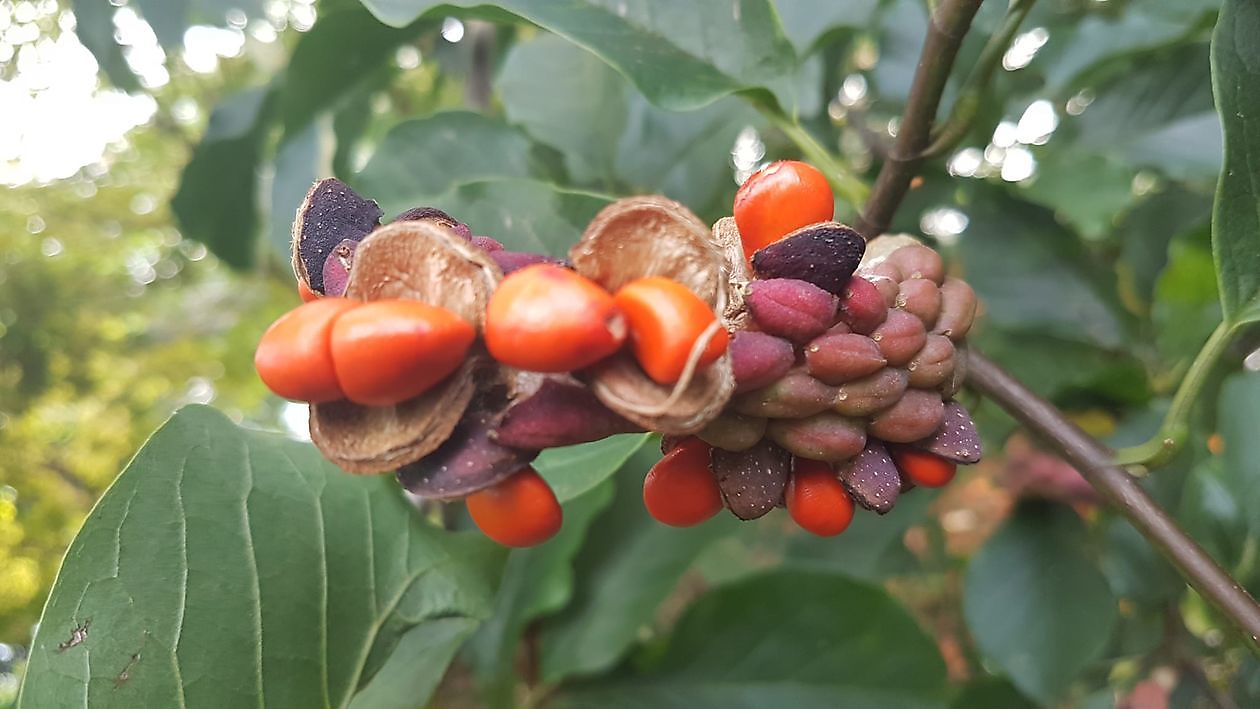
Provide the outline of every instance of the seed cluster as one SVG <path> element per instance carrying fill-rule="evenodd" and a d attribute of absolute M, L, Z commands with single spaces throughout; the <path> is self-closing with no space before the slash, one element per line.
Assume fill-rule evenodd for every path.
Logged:
<path fill-rule="evenodd" d="M 774 163 L 744 184 L 735 203 L 735 216 L 708 228 L 683 206 L 657 196 L 621 199 L 598 214 L 565 260 L 513 251 L 431 206 L 409 210 L 382 226 L 380 208 L 334 179 L 315 183 L 294 224 L 294 263 L 304 304 L 279 320 L 263 337 L 255 360 L 263 380 L 279 395 L 312 402 L 311 437 L 327 458 L 353 473 L 395 472 L 403 486 L 426 498 L 467 500 L 470 515 L 486 535 L 508 546 L 543 542 L 559 529 L 563 515 L 552 491 L 529 465 L 539 451 L 634 431 L 661 432 L 665 454 L 644 482 L 644 505 L 657 520 L 676 527 L 698 524 L 725 507 L 741 519 L 755 519 L 784 504 L 799 526 L 820 536 L 843 532 L 856 504 L 883 513 L 911 486 L 947 484 L 957 463 L 976 462 L 981 450 L 970 416 L 953 399 L 965 375 L 964 337 L 975 316 L 976 296 L 963 281 L 947 276 L 939 255 L 926 247 L 883 237 L 871 243 L 831 218 L 832 197 L 825 179 L 807 164 Z"/>

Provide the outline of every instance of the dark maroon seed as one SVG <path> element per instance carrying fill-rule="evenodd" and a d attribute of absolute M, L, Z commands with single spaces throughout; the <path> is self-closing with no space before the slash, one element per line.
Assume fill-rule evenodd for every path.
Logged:
<path fill-rule="evenodd" d="M 491 436 L 497 414 L 485 409 L 469 409 L 450 438 L 431 454 L 398 470 L 397 477 L 404 488 L 421 497 L 437 499 L 452 499 L 462 497 L 495 484 L 523 468 L 538 455 L 538 451 L 510 448 L 494 440 Z"/>
<path fill-rule="evenodd" d="M 488 236 L 474 236 L 470 238 L 474 245 L 486 252 L 490 253 L 500 251 L 505 248 L 502 243 Z"/>
<path fill-rule="evenodd" d="M 324 262 L 323 273 L 324 296 L 339 297 L 343 295 L 348 282 L 350 270 L 353 264 L 353 258 L 358 245 L 357 241 L 346 239 L 341 242 Z"/>
<path fill-rule="evenodd" d="M 759 278 L 792 278 L 809 282 L 837 296 L 842 295 L 846 284 L 857 267 L 865 250 L 866 240 L 854 230 L 837 222 L 825 222 L 801 228 L 784 238 L 757 251 L 752 258 L 753 268 Z"/>
<path fill-rule="evenodd" d="M 885 446 L 879 440 L 869 439 L 865 448 L 850 463 L 840 468 L 840 480 L 855 502 L 865 508 L 882 515 L 892 510 L 901 491 L 901 481 L 900 476 Z"/>
<path fill-rule="evenodd" d="M 759 389 L 776 381 L 785 375 L 793 366 L 795 359 L 794 349 L 791 343 L 781 338 L 764 333 L 749 331 L 739 331 L 733 337 L 728 347 L 737 393 Z"/>
<path fill-rule="evenodd" d="M 763 332 L 783 337 L 798 343 L 806 342 L 828 329 L 834 323 L 837 306 L 836 297 L 811 283 L 794 279 L 752 280 L 745 302 L 754 321 Z"/>
<path fill-rule="evenodd" d="M 455 219 L 443 211 L 433 207 L 416 207 L 403 212 L 394 218 L 393 222 L 408 221 L 434 221 L 449 227 L 458 235 L 466 239 L 471 239 L 471 232 L 469 227 Z"/>
<path fill-rule="evenodd" d="M 530 265 L 541 263 L 559 263 L 557 260 L 540 254 L 502 250 L 489 251 L 490 257 L 500 268 L 505 275 Z"/>
<path fill-rule="evenodd" d="M 297 218 L 298 251 L 312 290 L 321 294 L 325 292 L 323 278 L 325 261 L 338 244 L 346 240 L 360 241 L 378 226 L 383 213 L 375 201 L 364 199 L 343 182 L 335 178 L 325 178 L 313 186 Z"/>
<path fill-rule="evenodd" d="M 913 444 L 916 447 L 961 464 L 974 464 L 982 458 L 982 445 L 972 417 L 962 405 L 954 401 L 947 401 L 944 406 L 944 418 L 939 428 L 930 436 Z"/>
<path fill-rule="evenodd" d="M 509 447 L 525 449 L 543 449 L 599 440 L 618 433 L 639 432 L 643 429 L 615 413 L 602 404 L 588 388 L 574 381 L 548 376 L 535 393 L 508 408 L 494 433 L 494 438 L 500 443 Z"/>
<path fill-rule="evenodd" d="M 729 452 L 715 447 L 711 452 L 711 468 L 715 476 L 727 507 L 737 517 L 743 520 L 760 518 L 782 502 L 791 466 L 791 456 L 786 451 L 766 440 L 749 449 L 741 452 Z"/>

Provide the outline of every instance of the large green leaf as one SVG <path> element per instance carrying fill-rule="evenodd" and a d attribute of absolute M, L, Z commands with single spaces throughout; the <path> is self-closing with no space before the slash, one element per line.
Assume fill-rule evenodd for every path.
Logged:
<path fill-rule="evenodd" d="M 463 655 L 470 662 L 486 692 L 488 702 L 496 706 L 510 706 L 516 678 L 512 667 L 518 645 L 528 625 L 537 619 L 561 609 L 571 598 L 575 582 L 572 562 L 581 547 L 590 523 L 612 501 L 613 483 L 606 481 L 564 505 L 564 525 L 556 536 L 537 547 L 513 550 L 508 558 L 496 598 L 495 612 L 470 640 Z"/>
<path fill-rule="evenodd" d="M 452 111 L 400 123 L 389 131 L 367 164 L 354 180 L 355 187 L 365 196 L 377 200 L 388 215 L 396 214 L 465 183 L 496 178 L 546 176 L 547 170 L 536 154 L 536 147 L 524 133 L 493 118 L 472 112 Z"/>
<path fill-rule="evenodd" d="M 509 120 L 521 126 L 536 139 L 559 150 L 563 154 L 570 176 L 580 183 L 610 183 L 614 174 L 618 140 L 624 131 L 627 120 L 627 92 L 624 82 L 617 73 L 590 53 L 552 34 L 540 34 L 536 38 L 513 45 L 497 78 L 497 86 Z"/>
<path fill-rule="evenodd" d="M 265 17 L 264 0 L 233 0 L 229 3 L 222 0 L 134 0 L 144 18 L 151 26 L 159 42 L 165 47 L 180 47 L 184 41 L 186 29 L 195 24 L 225 25 L 228 20 L 227 10 L 232 9 L 245 13 L 246 18 Z"/>
<path fill-rule="evenodd" d="M 824 538 L 806 534 L 794 534 L 786 549 L 785 562 L 795 567 L 841 574 L 870 582 L 877 582 L 897 571 L 905 570 L 913 559 L 902 541 L 908 527 L 923 521 L 928 506 L 936 497 L 931 490 L 925 488 L 900 498 L 892 511 L 885 515 L 879 515 L 859 509 L 849 528 L 840 537 Z"/>
<path fill-rule="evenodd" d="M 1234 322 L 1260 320 L 1260 38 L 1260 7 L 1247 0 L 1227 0 L 1220 15 L 1212 43 L 1212 83 L 1225 134 L 1225 160 L 1219 184 L 1213 218 L 1213 240 L 1225 318 Z"/>
<path fill-rule="evenodd" d="M 313 447 L 237 427 L 214 409 L 188 406 L 155 434 L 96 506 L 70 548 L 35 637 L 19 707 L 34 709 L 71 706 L 114 707 L 411 707 L 430 693 L 459 643 L 490 610 L 492 582 L 502 555 L 483 538 L 445 533 L 424 524 L 405 501 L 391 478 L 349 476 L 324 461 Z"/>
<path fill-rule="evenodd" d="M 115 40 L 115 30 L 113 19 L 116 8 L 110 3 L 103 3 L 96 0 L 73 0 L 72 5 L 76 23 L 75 32 L 81 42 L 94 56 L 98 64 L 115 87 L 127 91 L 138 91 L 140 87 L 137 77 L 131 70 L 122 52 L 122 48 Z"/>
<path fill-rule="evenodd" d="M 1091 257 L 1082 250 L 1074 236 L 1060 225 L 1048 211 L 976 186 L 970 203 L 960 207 L 970 217 L 970 224 L 956 246 L 966 266 L 966 276 L 984 303 L 987 322 L 1005 329 L 1037 332 L 1114 349 L 1123 342 L 1123 327 L 1117 316 L 1117 305 L 1092 272 Z"/>
<path fill-rule="evenodd" d="M 185 235 L 203 243 L 230 267 L 241 268 L 251 266 L 256 260 L 256 239 L 259 228 L 259 209 L 257 171 L 262 156 L 272 104 L 271 93 L 266 88 L 253 88 L 230 96 L 213 109 L 207 129 L 182 173 L 178 190 L 171 202 L 171 207 Z"/>
<path fill-rule="evenodd" d="M 575 562 L 577 584 L 572 601 L 562 613 L 544 622 L 540 642 L 540 665 L 542 681 L 553 682 L 574 674 L 590 674 L 612 666 L 639 637 L 640 629 L 650 625 L 659 605 L 672 592 L 693 560 L 710 542 L 733 527 L 733 518 L 725 514 L 696 527 L 685 529 L 668 528 L 652 519 L 642 505 L 642 481 L 645 470 L 660 457 L 658 451 L 645 445 L 614 479 L 616 492 L 613 503 L 590 527 L 587 542 Z"/>
<path fill-rule="evenodd" d="M 772 86 L 792 70 L 795 56 L 769 0 L 694 0 L 685 3 L 672 0 L 645 0 L 631 4 L 622 0 L 500 0 L 492 4 L 481 0 L 362 0 L 385 23 L 403 27 L 430 12 L 449 12 L 452 7 L 466 8 L 493 5 L 566 38 L 592 52 L 626 76 L 656 105 L 675 110 L 694 109 L 739 90 Z"/>
<path fill-rule="evenodd" d="M 1087 553 L 1084 524 L 1069 507 L 1047 503 L 1029 503 L 1022 506 L 973 559 L 966 575 L 964 594 L 964 613 L 970 632 L 989 661 L 1006 671 L 1021 692 L 1047 703 L 1061 697 L 1075 677 L 1100 655 L 1108 640 L 1117 615 L 1115 600 L 1101 571 Z"/>
<path fill-rule="evenodd" d="M 1207 244 L 1206 233 L 1199 233 L 1200 238 L 1175 239 L 1169 246 L 1169 260 L 1156 285 L 1151 316 L 1156 329 L 1156 343 L 1171 368 L 1188 365 L 1222 319 L 1212 255 Z"/>
<path fill-rule="evenodd" d="M 790 707 L 797 709 L 820 707 L 939 707 L 945 705 L 945 667 L 933 641 L 884 590 L 842 577 L 801 571 L 780 571 L 743 580 L 702 596 L 682 617 L 663 657 L 650 672 L 579 685 L 559 697 L 561 707 Z"/>
<path fill-rule="evenodd" d="M 825 34 L 838 28 L 863 29 L 869 26 L 879 5 L 878 0 L 777 0 L 776 7 L 787 35 L 801 54 L 808 52 Z"/>
<path fill-rule="evenodd" d="M 330 174 L 332 167 L 333 138 L 332 116 L 326 116 L 310 122 L 295 134 L 287 135 L 277 149 L 273 164 L 273 176 L 271 181 L 268 220 L 268 241 L 281 264 L 291 257 L 291 229 L 297 211 L 315 181 Z"/>
<path fill-rule="evenodd" d="M 543 253 L 559 257 L 564 257 L 597 212 L 612 201 L 611 197 L 559 188 L 552 184 L 531 180 L 501 179 L 463 184 L 444 194 L 433 197 L 419 196 L 385 199 L 381 204 L 389 212 L 403 205 L 429 204 L 441 208 L 471 226 L 474 233 L 492 236 L 513 250 Z"/>
<path fill-rule="evenodd" d="M 624 434 L 589 443 L 545 450 L 533 464 L 550 485 L 559 500 L 563 502 L 585 494 L 619 469 L 643 446 L 654 439 L 647 434 Z"/>
<path fill-rule="evenodd" d="M 1239 498 L 1248 517 L 1252 534 L 1260 536 L 1260 436 L 1256 435 L 1255 425 L 1260 419 L 1260 372 L 1242 372 L 1234 375 L 1227 379 L 1222 391 L 1217 418 L 1224 446 L 1224 469 L 1227 473 L 1232 494 Z"/>

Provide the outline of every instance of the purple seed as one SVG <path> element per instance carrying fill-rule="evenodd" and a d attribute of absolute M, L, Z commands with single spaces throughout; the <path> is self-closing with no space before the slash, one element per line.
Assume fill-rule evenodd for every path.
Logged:
<path fill-rule="evenodd" d="M 936 431 L 927 438 L 914 443 L 914 446 L 944 458 L 963 464 L 974 464 L 982 458 L 982 446 L 973 419 L 964 407 L 956 402 L 951 401 L 944 404 L 943 421 Z"/>
<path fill-rule="evenodd" d="M 711 452 L 711 466 L 726 505 L 735 516 L 743 520 L 760 518 L 782 502 L 791 466 L 791 455 L 771 442 L 763 441 L 743 452 L 730 452 L 714 447 Z"/>
<path fill-rule="evenodd" d="M 751 281 L 745 302 L 754 321 L 763 332 L 783 337 L 798 343 L 805 342 L 827 330 L 835 320 L 837 305 L 836 297 L 811 283 L 794 279 L 777 278 Z"/>
<path fill-rule="evenodd" d="M 765 387 L 784 376 L 792 366 L 795 360 L 793 345 L 784 339 L 763 333 L 750 331 L 739 331 L 733 337 L 728 347 L 737 393 Z"/>
<path fill-rule="evenodd" d="M 900 475 L 884 445 L 878 440 L 868 439 L 866 447 L 847 465 L 840 469 L 840 480 L 855 502 L 865 508 L 882 515 L 892 510 L 902 490 Z"/>

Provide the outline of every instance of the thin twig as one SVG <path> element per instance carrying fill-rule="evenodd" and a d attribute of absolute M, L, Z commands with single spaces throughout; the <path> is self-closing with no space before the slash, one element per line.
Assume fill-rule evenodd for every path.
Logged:
<path fill-rule="evenodd" d="M 919 154 L 923 160 L 941 155 L 954 148 L 970 131 L 991 85 L 996 69 L 1000 66 L 1012 40 L 1036 0 L 1015 0 L 1009 9 L 1001 27 L 990 37 L 955 101 L 948 117 L 933 134 L 930 144 Z"/>
<path fill-rule="evenodd" d="M 1032 392 L 986 357 L 973 350 L 970 355 L 968 381 L 978 391 L 995 402 L 1029 430 L 1043 437 L 1101 493 L 1174 565 L 1193 587 L 1244 632 L 1246 641 L 1254 650 L 1260 643 L 1260 607 L 1248 592 L 1230 576 L 1154 502 L 1134 478 L 1112 462 L 1112 453 L 1066 418 L 1058 409 Z"/>
<path fill-rule="evenodd" d="M 882 167 L 856 230 L 871 239 L 885 232 L 908 189 L 921 161 L 921 155 L 930 142 L 935 115 L 960 46 L 980 5 L 982 0 L 944 0 L 931 18 L 927 35 L 894 145 Z"/>

